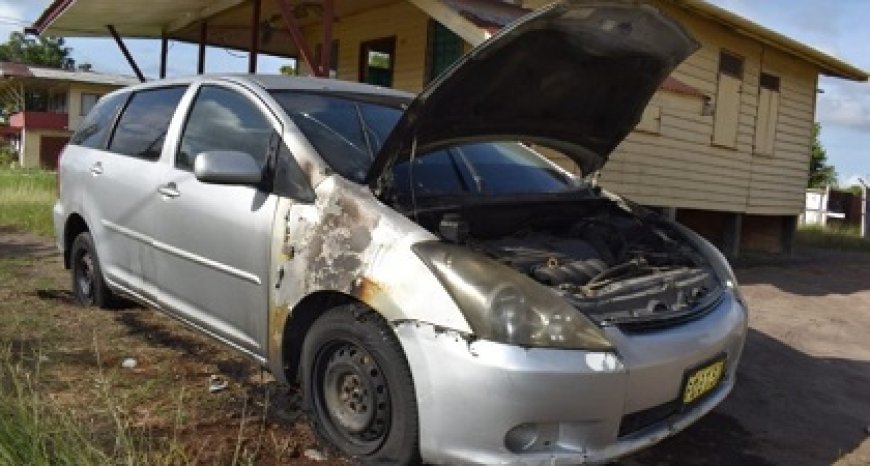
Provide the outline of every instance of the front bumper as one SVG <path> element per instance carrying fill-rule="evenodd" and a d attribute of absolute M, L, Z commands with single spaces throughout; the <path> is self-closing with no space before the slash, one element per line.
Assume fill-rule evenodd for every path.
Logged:
<path fill-rule="evenodd" d="M 408 322 L 397 325 L 396 330 L 407 356 L 413 374 L 419 409 L 421 451 L 424 461 L 438 463 L 517 464 L 570 464 L 606 462 L 653 444 L 683 429 L 714 408 L 733 388 L 736 369 L 746 335 L 747 315 L 742 305 L 729 292 L 716 309 L 697 320 L 667 329 L 636 334 L 625 334 L 614 328 L 607 328 L 607 334 L 618 350 L 618 354 L 554 349 L 528 349 L 485 341 L 466 341 L 458 334 L 424 324 Z M 701 402 L 621 436 L 619 432 L 624 416 L 670 404 L 679 399 L 682 381 L 686 371 L 722 353 L 727 354 L 727 370 L 722 384 Z"/>

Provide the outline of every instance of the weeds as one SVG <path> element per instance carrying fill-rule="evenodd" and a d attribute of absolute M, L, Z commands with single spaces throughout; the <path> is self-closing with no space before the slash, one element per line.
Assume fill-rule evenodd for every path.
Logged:
<path fill-rule="evenodd" d="M 829 228 L 817 227 L 803 227 L 797 231 L 796 241 L 800 244 L 825 249 L 831 249 L 849 251 L 861 251 L 870 252 L 870 239 L 860 237 L 858 227 Z"/>
<path fill-rule="evenodd" d="M 56 198 L 54 173 L 40 170 L 10 169 L 0 169 L 0 225 L 9 226 L 47 236 L 53 234 L 52 206 Z"/>
<path fill-rule="evenodd" d="M 137 432 L 132 428 L 119 399 L 112 392 L 112 380 L 100 369 L 95 383 L 99 390 L 101 403 L 88 412 L 75 412 L 62 408 L 45 395 L 40 367 L 44 356 L 38 351 L 31 355 L 15 353 L 11 345 L 0 356 L 0 459 L 0 465 L 65 466 L 92 465 L 161 465 L 170 466 L 191 464 L 182 448 L 174 438 L 165 441 Z M 112 425 L 113 447 L 107 448 L 91 430 L 82 428 L 82 423 L 89 419 L 92 424 L 108 423 Z M 99 361 L 99 350 L 94 346 Z"/>
<path fill-rule="evenodd" d="M 68 414 L 56 408 L 52 402 L 38 392 L 40 355 L 35 355 L 36 364 L 34 370 L 27 370 L 23 362 L 13 362 L 11 357 L 12 351 L 8 348 L 0 358 L 0 374 L 2 378 L 0 385 L 0 465 L 30 465 L 39 466 L 60 465 L 109 464 L 110 459 L 99 450 Z"/>

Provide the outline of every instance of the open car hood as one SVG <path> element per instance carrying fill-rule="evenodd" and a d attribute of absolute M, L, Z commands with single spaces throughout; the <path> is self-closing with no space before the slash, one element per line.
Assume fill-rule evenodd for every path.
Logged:
<path fill-rule="evenodd" d="M 508 140 L 530 142 L 553 148 L 572 158 L 586 175 L 602 167 L 612 151 L 637 124 L 647 103 L 672 70 L 698 48 L 698 43 L 682 26 L 653 7 L 636 1 L 597 1 L 563 0 L 530 13 L 502 30 L 459 60 L 433 82 L 410 104 L 376 156 L 366 180 L 377 193 L 387 184 L 391 167 L 398 161 L 442 147 L 470 142 Z"/>

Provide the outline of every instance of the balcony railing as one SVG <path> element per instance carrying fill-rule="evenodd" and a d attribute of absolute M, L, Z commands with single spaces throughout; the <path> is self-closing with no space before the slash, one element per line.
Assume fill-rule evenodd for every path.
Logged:
<path fill-rule="evenodd" d="M 17 113 L 11 115 L 9 121 L 10 126 L 19 128 L 30 129 L 53 129 L 64 130 L 68 129 L 69 119 L 67 113 L 40 112 L 38 111 L 26 111 Z"/>

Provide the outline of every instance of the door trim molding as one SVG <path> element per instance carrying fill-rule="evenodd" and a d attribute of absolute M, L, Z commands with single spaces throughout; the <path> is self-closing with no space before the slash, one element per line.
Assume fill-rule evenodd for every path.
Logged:
<path fill-rule="evenodd" d="M 121 234 L 175 256 L 210 268 L 257 285 L 262 285 L 262 281 L 257 275 L 205 257 L 187 251 L 156 240 L 151 237 L 103 219 L 101 222 L 105 227 L 117 233 Z"/>

